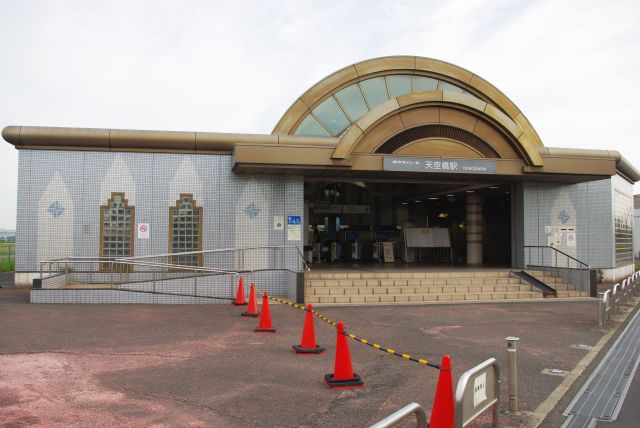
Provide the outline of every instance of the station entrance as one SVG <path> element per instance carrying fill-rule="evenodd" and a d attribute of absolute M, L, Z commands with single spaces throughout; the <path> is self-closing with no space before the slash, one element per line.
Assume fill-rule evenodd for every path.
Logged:
<path fill-rule="evenodd" d="M 469 264 L 499 267 L 511 267 L 511 184 L 497 184 L 467 185 L 460 183 L 373 181 L 341 181 L 305 179 L 305 257 L 308 263 L 337 266 L 371 265 L 377 263 L 413 263 L 421 265 L 465 265 Z"/>

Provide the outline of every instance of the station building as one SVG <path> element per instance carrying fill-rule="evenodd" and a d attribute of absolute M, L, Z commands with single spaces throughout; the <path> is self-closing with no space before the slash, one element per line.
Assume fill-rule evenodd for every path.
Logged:
<path fill-rule="evenodd" d="M 321 80 L 293 102 L 269 135 L 8 126 L 1 132 L 4 139 L 19 150 L 16 269 L 16 284 L 30 286 L 41 261 L 67 257 L 129 257 L 263 246 L 295 246 L 314 270 L 326 265 L 340 267 L 396 263 L 422 265 L 521 268 L 567 263 L 567 267 L 586 266 L 603 281 L 625 277 L 633 271 L 633 183 L 640 179 L 640 173 L 616 151 L 546 147 L 522 111 L 496 87 L 472 72 L 446 62 L 414 56 L 399 56 L 373 59 L 350 65 Z M 185 265 L 203 265 L 203 258 L 197 254 L 176 256 L 174 262 Z"/>

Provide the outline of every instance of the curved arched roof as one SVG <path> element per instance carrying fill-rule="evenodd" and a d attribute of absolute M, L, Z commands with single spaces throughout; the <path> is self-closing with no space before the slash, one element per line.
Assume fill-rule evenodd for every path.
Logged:
<path fill-rule="evenodd" d="M 342 137 L 334 157 L 345 158 L 352 152 L 354 142 L 341 141 L 353 133 L 354 127 L 359 122 L 370 123 L 372 117 L 378 117 L 381 110 L 388 110 L 383 106 L 398 105 L 397 101 L 409 98 L 423 99 L 434 93 L 443 94 L 437 102 L 443 105 L 452 105 L 463 108 L 482 106 L 480 113 L 494 119 L 499 118 L 495 126 L 504 127 L 521 149 L 530 164 L 535 165 L 543 164 L 536 148 L 544 146 L 532 125 L 510 99 L 487 81 L 465 69 L 439 60 L 410 56 L 395 56 L 368 60 L 348 66 L 323 79 L 308 90 L 292 104 L 273 130 L 273 134 L 326 137 Z M 404 109 L 412 108 L 405 104 Z"/>

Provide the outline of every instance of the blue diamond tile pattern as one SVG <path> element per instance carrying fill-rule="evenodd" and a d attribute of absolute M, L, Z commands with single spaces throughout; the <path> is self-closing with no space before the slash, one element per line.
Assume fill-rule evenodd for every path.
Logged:
<path fill-rule="evenodd" d="M 48 213 L 52 215 L 54 218 L 58 218 L 60 216 L 64 213 L 64 208 L 58 201 L 54 201 L 48 208 Z"/>
<path fill-rule="evenodd" d="M 254 203 L 250 203 L 244 210 L 245 214 L 250 218 L 253 219 L 259 215 L 260 211 L 260 210 Z"/>

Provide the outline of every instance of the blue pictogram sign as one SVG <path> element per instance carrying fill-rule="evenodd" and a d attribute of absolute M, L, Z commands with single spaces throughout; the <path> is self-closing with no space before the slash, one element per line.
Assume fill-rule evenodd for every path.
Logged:
<path fill-rule="evenodd" d="M 300 225 L 301 223 L 301 216 L 288 216 L 288 225 Z"/>

